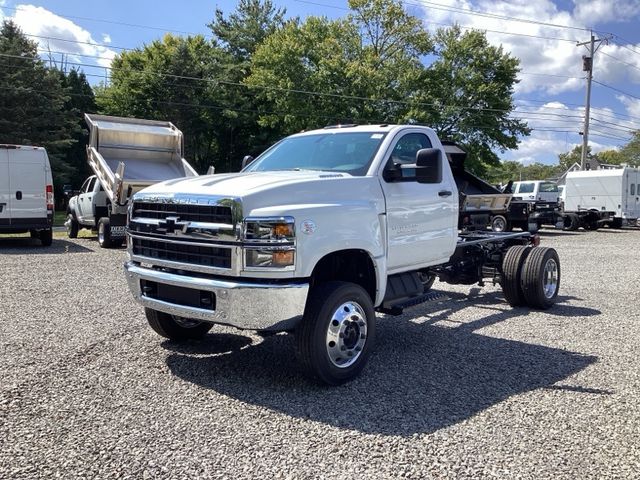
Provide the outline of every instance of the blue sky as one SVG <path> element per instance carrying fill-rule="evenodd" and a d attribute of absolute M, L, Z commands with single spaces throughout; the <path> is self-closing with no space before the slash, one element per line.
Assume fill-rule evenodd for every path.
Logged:
<path fill-rule="evenodd" d="M 406 9 L 423 19 L 428 30 L 456 22 L 464 26 L 487 30 L 489 40 L 520 58 L 522 72 L 515 96 L 518 100 L 517 116 L 526 119 L 535 130 L 531 136 L 523 139 L 518 150 L 505 152 L 501 158 L 529 162 L 555 163 L 558 154 L 580 143 L 585 89 L 581 58 L 586 50 L 572 42 L 589 40 L 589 32 L 577 28 L 591 28 L 616 35 L 610 43 L 602 47 L 595 60 L 594 79 L 606 85 L 594 84 L 592 96 L 592 148 L 597 151 L 622 145 L 632 129 L 640 129 L 640 97 L 640 76 L 640 0 L 512 0 L 503 2 L 483 0 L 408 0 L 404 2 Z M 107 1 L 75 0 L 53 0 L 31 1 L 0 0 L 0 17 L 11 17 L 47 51 L 71 53 L 70 61 L 84 64 L 83 68 L 93 83 L 104 79 L 107 66 L 120 47 L 132 48 L 160 37 L 166 31 L 210 34 L 206 24 L 211 20 L 216 6 L 229 13 L 235 9 L 236 2 L 226 1 L 111 0 Z M 347 0 L 276 1 L 276 5 L 285 7 L 291 16 L 323 15 L 335 17 L 346 15 Z M 565 28 L 516 21 L 512 18 L 533 19 L 537 22 L 575 27 Z M 51 53 L 52 58 L 60 58 L 60 53 Z"/>

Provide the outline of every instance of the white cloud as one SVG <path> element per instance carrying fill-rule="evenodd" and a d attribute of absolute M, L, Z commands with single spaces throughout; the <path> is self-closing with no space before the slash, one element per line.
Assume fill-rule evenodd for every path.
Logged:
<path fill-rule="evenodd" d="M 576 20 L 587 25 L 593 25 L 595 19 L 599 22 L 622 21 L 628 20 L 636 16 L 640 15 L 640 2 L 627 0 L 574 0 L 575 7 L 573 13 Z"/>
<path fill-rule="evenodd" d="M 640 100 L 620 95 L 616 97 L 623 105 L 628 115 L 635 117 L 640 120 Z M 640 125 L 640 121 L 636 120 L 635 125 L 636 129 Z"/>
<path fill-rule="evenodd" d="M 582 56 L 588 51 L 583 47 L 576 47 L 575 42 L 588 40 L 589 33 L 581 30 L 556 28 L 552 26 L 521 22 L 444 10 L 434 5 L 443 5 L 457 9 L 467 9 L 502 16 L 529 19 L 544 23 L 585 28 L 596 19 L 600 22 L 608 20 L 615 21 L 629 20 L 640 15 L 640 2 L 636 0 L 575 0 L 575 6 L 573 11 L 559 9 L 555 3 L 549 0 L 512 0 L 508 2 L 496 2 L 492 0 L 438 0 L 424 4 L 423 9 L 425 22 L 432 31 L 439 27 L 428 22 L 449 24 L 456 23 L 481 30 L 487 30 L 487 37 L 492 44 L 499 45 L 519 59 L 522 72 L 519 76 L 520 82 L 516 87 L 516 93 L 526 93 L 539 91 L 550 94 L 557 94 L 567 91 L 574 91 L 583 88 L 585 74 L 582 70 Z M 595 72 L 602 81 L 612 82 L 624 79 L 640 83 L 640 72 L 604 55 L 597 55 Z M 602 52 L 627 60 L 630 55 L 625 55 L 622 47 L 615 45 L 603 46 Z M 640 67 L 640 56 L 634 55 L 628 62 Z M 527 35 L 532 37 L 490 32 L 489 30 Z M 544 39 L 533 37 L 549 37 Z"/>
<path fill-rule="evenodd" d="M 532 129 L 531 135 L 522 139 L 517 150 L 507 151 L 502 157 L 507 160 L 514 160 L 527 164 L 537 162 L 551 164 L 558 162 L 558 154 L 571 150 L 577 145 L 581 145 L 582 139 L 579 133 L 583 131 L 584 108 L 568 106 L 560 102 L 551 102 L 541 105 L 535 105 L 525 102 L 519 102 L 515 115 L 525 120 Z M 614 116 L 614 112 L 608 108 L 598 108 L 591 111 L 590 133 L 589 144 L 594 152 L 612 149 L 616 149 L 618 145 L 625 142 L 615 138 L 628 138 L 630 129 L 634 128 L 635 123 L 631 120 L 622 120 Z M 640 108 L 640 100 L 636 107 Z"/>
<path fill-rule="evenodd" d="M 68 19 L 63 18 L 44 8 L 25 4 L 16 6 L 15 14 L 12 19 L 23 31 L 39 44 L 40 52 L 46 52 L 50 51 L 67 53 L 75 58 L 82 58 L 78 55 L 88 55 L 102 58 L 94 59 L 96 64 L 103 67 L 109 66 L 116 54 L 115 50 L 95 44 L 100 43 L 93 39 L 91 33 Z M 79 63 L 89 63 L 89 60 L 83 60 Z"/>
<path fill-rule="evenodd" d="M 111 36 L 109 34 L 103 33 L 102 36 L 102 43 L 104 43 L 108 44 L 112 42 Z"/>

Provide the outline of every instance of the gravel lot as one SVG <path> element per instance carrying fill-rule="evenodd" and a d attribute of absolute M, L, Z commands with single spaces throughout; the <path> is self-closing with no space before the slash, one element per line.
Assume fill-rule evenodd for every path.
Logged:
<path fill-rule="evenodd" d="M 546 313 L 508 308 L 497 288 L 434 286 L 450 296 L 444 303 L 419 306 L 403 317 L 379 317 L 377 349 L 362 377 L 341 388 L 323 388 L 310 384 L 297 372 L 291 336 L 279 335 L 265 339 L 229 328 L 215 327 L 205 340 L 180 346 L 154 335 L 128 292 L 122 271 L 124 250 L 99 250 L 94 239 L 55 240 L 52 249 L 42 249 L 26 240 L 0 239 L 0 359 L 3 373 L 0 385 L 0 478 L 470 478 L 640 478 L 640 326 L 638 315 L 640 268 L 640 230 L 584 232 L 546 232 L 542 242 L 559 250 L 563 269 L 560 304 Z"/>

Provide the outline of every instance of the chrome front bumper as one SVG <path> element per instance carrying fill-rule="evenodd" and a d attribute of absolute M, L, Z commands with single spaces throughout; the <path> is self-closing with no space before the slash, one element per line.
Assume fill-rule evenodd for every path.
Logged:
<path fill-rule="evenodd" d="M 308 283 L 271 284 L 265 283 L 258 284 L 179 275 L 142 267 L 132 262 L 127 262 L 124 266 L 129 287 L 136 301 L 145 307 L 178 316 L 234 326 L 241 329 L 256 330 L 288 330 L 294 327 L 303 314 L 309 287 Z M 141 279 L 172 286 L 212 292 L 215 296 L 215 310 L 211 310 L 178 304 L 146 296 L 141 289 Z"/>

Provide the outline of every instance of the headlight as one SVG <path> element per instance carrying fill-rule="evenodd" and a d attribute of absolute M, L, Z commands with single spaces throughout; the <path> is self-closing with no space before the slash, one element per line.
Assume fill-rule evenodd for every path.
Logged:
<path fill-rule="evenodd" d="M 295 226 L 293 217 L 252 217 L 244 219 L 243 234 L 244 259 L 246 268 L 261 268 L 292 269 L 295 264 Z"/>
<path fill-rule="evenodd" d="M 267 242 L 291 242 L 295 236 L 294 219 L 291 217 L 266 217 L 262 218 L 246 218 L 244 224 L 244 241 Z"/>
<path fill-rule="evenodd" d="M 246 267 L 264 267 L 279 268 L 293 266 L 295 262 L 295 250 L 292 248 L 286 250 L 282 249 L 246 249 Z"/>

